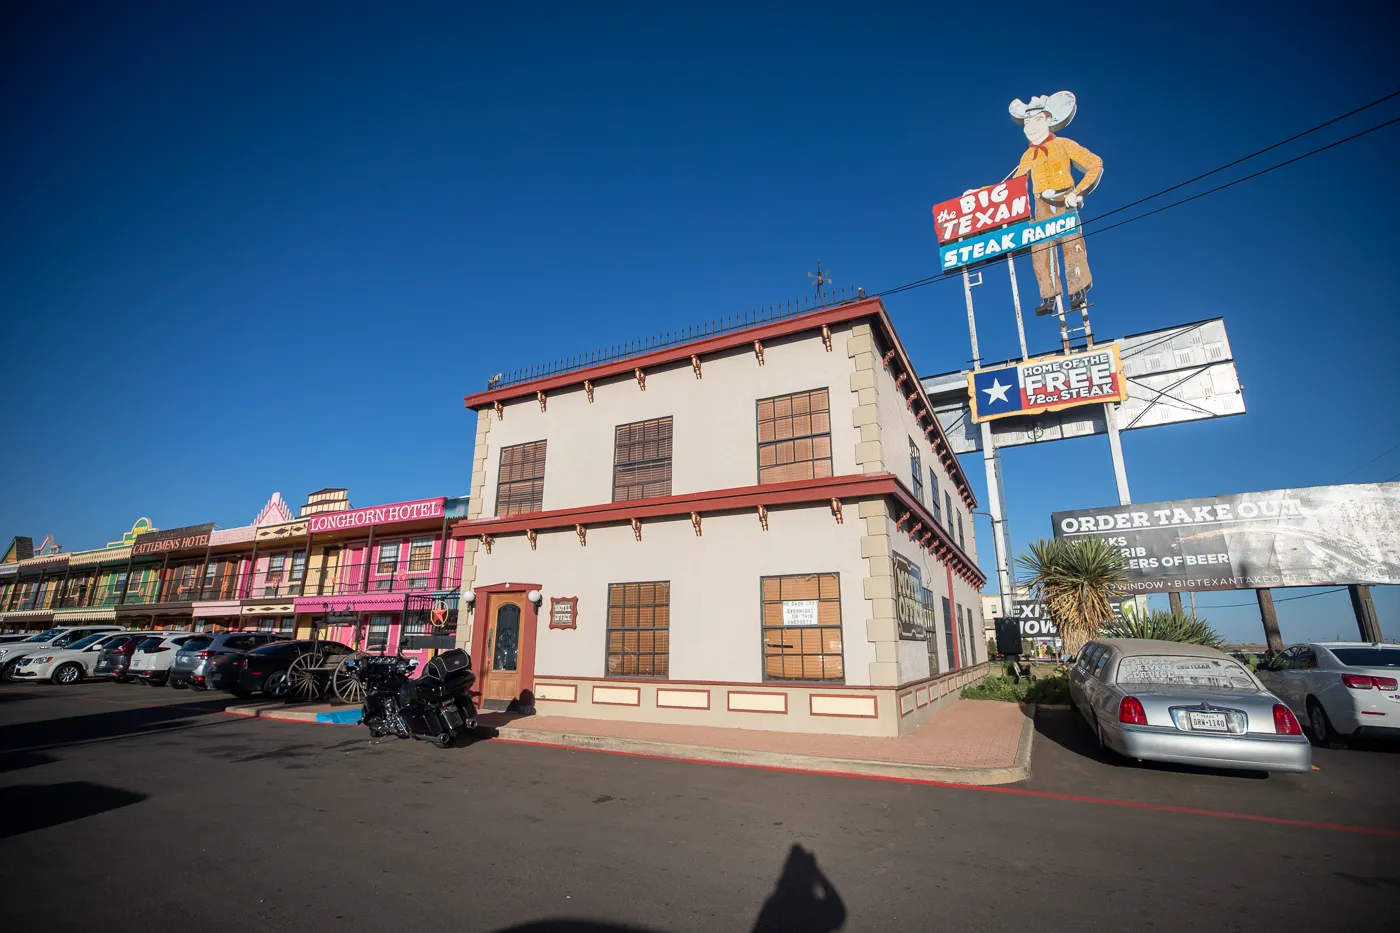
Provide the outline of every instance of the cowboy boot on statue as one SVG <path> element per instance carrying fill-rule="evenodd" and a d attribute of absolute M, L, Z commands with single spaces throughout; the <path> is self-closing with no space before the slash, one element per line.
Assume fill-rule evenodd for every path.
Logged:
<path fill-rule="evenodd" d="M 1008 106 L 1012 119 L 1022 126 L 1030 146 L 1022 156 L 1011 178 L 1030 173 L 1030 188 L 1035 204 L 1034 219 L 1041 220 L 1081 207 L 1085 196 L 1094 190 L 1102 175 L 1102 159 L 1074 141 L 1054 134 L 1070 123 L 1076 113 L 1076 99 L 1072 92 L 1062 91 L 1051 95 L 1033 97 L 1028 105 L 1018 98 Z M 1092 284 L 1082 233 L 1077 231 L 1057 242 L 1063 252 L 1063 264 L 1071 309 L 1083 309 L 1087 303 L 1086 293 Z M 1031 249 L 1032 263 L 1042 300 L 1035 310 L 1037 315 L 1055 314 L 1055 298 L 1060 292 L 1059 278 L 1052 272 L 1051 259 L 1056 242 L 1048 241 Z M 1083 177 L 1075 183 L 1071 167 L 1079 169 Z"/>

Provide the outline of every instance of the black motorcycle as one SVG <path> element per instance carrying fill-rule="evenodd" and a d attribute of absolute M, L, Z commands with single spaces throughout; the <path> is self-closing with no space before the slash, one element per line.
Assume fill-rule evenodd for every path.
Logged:
<path fill-rule="evenodd" d="M 476 728 L 476 710 L 468 692 L 475 680 L 469 655 L 461 649 L 451 649 L 429 661 L 417 681 L 409 678 L 419 662 L 396 655 L 372 656 L 352 659 L 345 664 L 365 688 L 361 724 L 367 726 L 372 737 L 392 734 L 404 739 L 414 738 L 433 742 L 439 747 L 447 747 L 454 738 Z"/>

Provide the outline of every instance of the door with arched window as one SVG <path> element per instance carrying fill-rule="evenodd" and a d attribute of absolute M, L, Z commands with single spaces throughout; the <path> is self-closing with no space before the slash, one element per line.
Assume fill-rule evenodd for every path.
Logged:
<path fill-rule="evenodd" d="M 487 626 L 478 667 L 482 707 L 488 709 L 503 709 L 520 695 L 521 666 L 520 650 L 526 603 L 524 594 L 518 593 L 494 594 L 488 608 Z"/>

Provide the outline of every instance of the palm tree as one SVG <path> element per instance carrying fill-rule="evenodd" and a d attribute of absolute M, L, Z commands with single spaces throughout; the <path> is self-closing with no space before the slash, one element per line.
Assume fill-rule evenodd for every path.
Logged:
<path fill-rule="evenodd" d="M 1120 551 L 1098 538 L 1042 539 L 1031 544 L 1016 560 L 1031 575 L 1027 582 L 1031 597 L 1042 602 L 1051 619 L 1059 629 L 1064 651 L 1072 656 L 1077 655 L 1087 641 L 1097 636 L 1104 624 L 1112 619 L 1110 598 L 1124 594 L 1127 562 Z"/>

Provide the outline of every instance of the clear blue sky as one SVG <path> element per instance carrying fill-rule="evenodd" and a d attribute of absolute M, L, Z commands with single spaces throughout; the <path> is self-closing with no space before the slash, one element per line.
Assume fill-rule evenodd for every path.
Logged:
<path fill-rule="evenodd" d="M 108 542 L 145 514 L 160 526 L 246 523 L 274 489 L 297 507 L 312 488 L 347 485 L 357 505 L 468 491 L 472 420 L 459 401 L 492 373 L 803 294 L 817 258 L 843 282 L 875 292 L 932 274 L 937 261 L 929 205 L 1005 175 L 1024 147 L 1006 103 L 1068 87 L 1079 95 L 1081 113 L 1066 133 L 1106 159 L 1106 177 L 1084 212 L 1091 217 L 1399 88 L 1394 4 L 1179 4 L 1156 20 L 1125 4 L 774 6 L 379 4 L 42 3 L 7 3 L 0 13 L 0 115 L 6 196 L 0 203 L 0 379 L 7 401 L 0 534 L 55 535 L 70 550 Z M 1301 164 L 1089 241 L 1098 332 L 1114 336 L 1222 314 L 1227 320 L 1251 412 L 1245 418 L 1126 434 L 1124 443 L 1135 500 L 1386 478 L 1400 471 L 1400 451 L 1348 473 L 1400 440 L 1400 408 L 1386 366 L 1364 364 L 1366 350 L 1392 355 L 1398 316 L 1393 180 L 1400 125 Z M 1115 501 L 1106 440 L 1093 439 L 1010 451 L 1007 482 L 1016 545 L 1049 533 L 1049 512 Z M 937 285 L 892 297 L 887 304 L 922 372 L 953 370 L 969 357 L 959 288 Z M 1345 593 L 1280 604 L 1286 639 L 1355 632 Z M 984 355 L 1005 358 L 1015 350 L 1007 295 L 990 285 L 982 294 Z M 1233 639 L 1259 637 L 1251 609 L 1204 610 Z M 1319 142 L 1400 114 L 1399 99 L 1322 135 Z M 1400 638 L 1400 595 L 1376 591 L 1386 635 Z M 1201 607 L 1249 601 L 1250 593 L 1202 595 Z M 1044 319 L 1032 325 L 1033 347 L 1055 344 Z"/>

